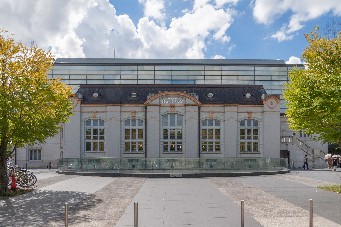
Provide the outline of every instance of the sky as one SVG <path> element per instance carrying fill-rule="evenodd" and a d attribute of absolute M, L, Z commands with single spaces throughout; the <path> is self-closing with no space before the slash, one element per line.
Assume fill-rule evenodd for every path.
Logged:
<path fill-rule="evenodd" d="M 307 44 L 303 34 L 311 32 L 315 26 L 320 26 L 321 30 L 336 20 L 341 21 L 341 0 L 0 0 L 0 29 L 8 31 L 16 41 L 29 45 L 33 43 L 44 50 L 50 50 L 56 58 L 131 58 L 154 59 L 212 59 L 216 58 L 233 59 L 279 59 L 284 60 L 288 63 L 301 63 L 300 57 Z"/>

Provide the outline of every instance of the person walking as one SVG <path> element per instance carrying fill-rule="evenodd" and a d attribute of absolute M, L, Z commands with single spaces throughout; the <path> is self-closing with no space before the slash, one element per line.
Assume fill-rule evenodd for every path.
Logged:
<path fill-rule="evenodd" d="M 309 169 L 308 164 L 308 158 L 306 154 L 304 157 L 304 162 L 303 167 L 304 169 L 308 168 L 306 169 Z M 307 168 L 305 168 L 305 167 L 306 167 Z"/>
<path fill-rule="evenodd" d="M 338 165 L 338 161 L 337 157 L 334 157 L 333 160 L 333 169 L 335 172 Z"/>

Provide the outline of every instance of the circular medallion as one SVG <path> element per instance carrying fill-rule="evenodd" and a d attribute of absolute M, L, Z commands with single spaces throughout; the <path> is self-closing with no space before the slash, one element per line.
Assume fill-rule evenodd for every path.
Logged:
<path fill-rule="evenodd" d="M 277 101 L 273 99 L 270 99 L 266 101 L 266 105 L 270 108 L 272 109 L 276 107 L 277 105 Z"/>

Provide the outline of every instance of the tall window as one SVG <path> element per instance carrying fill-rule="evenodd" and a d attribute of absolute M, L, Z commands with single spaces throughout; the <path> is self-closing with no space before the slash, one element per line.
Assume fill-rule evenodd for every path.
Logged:
<path fill-rule="evenodd" d="M 143 152 L 144 150 L 144 124 L 143 120 L 137 119 L 128 119 L 124 121 L 124 151 L 127 152 Z"/>
<path fill-rule="evenodd" d="M 221 145 L 220 141 L 221 135 L 220 121 L 215 119 L 207 119 L 201 121 L 201 151 L 204 152 L 220 152 L 221 150 Z"/>
<path fill-rule="evenodd" d="M 299 131 L 300 137 L 302 138 L 306 137 L 305 138 L 309 137 L 309 133 L 308 135 L 305 131 Z"/>
<path fill-rule="evenodd" d="M 182 129 L 183 119 L 182 115 L 173 113 L 169 113 L 162 116 L 162 128 L 163 136 L 162 134 L 163 146 L 163 151 L 166 152 L 182 152 Z"/>
<path fill-rule="evenodd" d="M 104 151 L 104 144 L 105 140 L 104 131 L 104 120 L 96 119 L 90 119 L 85 122 L 85 150 L 89 152 L 93 152 Z"/>
<path fill-rule="evenodd" d="M 41 160 L 41 149 L 29 149 L 29 159 L 30 161 L 35 160 Z"/>
<path fill-rule="evenodd" d="M 259 134 L 258 121 L 256 120 L 250 119 L 240 120 L 240 152 L 259 152 Z"/>

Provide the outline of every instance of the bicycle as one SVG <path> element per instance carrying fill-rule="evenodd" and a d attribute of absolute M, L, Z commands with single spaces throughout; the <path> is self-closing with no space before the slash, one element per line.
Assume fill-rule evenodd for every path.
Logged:
<path fill-rule="evenodd" d="M 16 181 L 19 186 L 23 188 L 26 188 L 34 186 L 36 184 L 37 180 L 36 176 L 30 170 L 24 169 L 19 168 L 21 167 L 15 166 L 8 166 L 8 185 L 11 186 L 12 182 L 12 175 L 14 175 Z"/>

